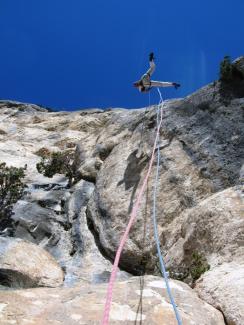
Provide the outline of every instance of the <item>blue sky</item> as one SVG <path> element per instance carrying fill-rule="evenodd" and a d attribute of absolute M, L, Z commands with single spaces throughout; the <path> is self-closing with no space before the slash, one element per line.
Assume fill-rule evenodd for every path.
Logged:
<path fill-rule="evenodd" d="M 122 107 L 128 108 L 145 107 L 148 103 L 148 95 L 139 93 L 132 85 L 148 68 L 148 52 L 155 51 L 157 69 L 152 79 L 157 80 L 181 82 L 181 89 L 164 89 L 163 94 L 164 98 L 184 97 L 204 85 L 218 78 L 219 61 L 227 54 L 234 58 L 244 54 L 244 0 L 227 1 L 223 0 L 188 1 L 140 0 L 88 0 L 0 0 L 0 99 L 8 99 L 34 103 L 59 109 L 66 109 Z M 151 94 L 151 102 L 158 102 L 158 97 L 155 90 Z"/>

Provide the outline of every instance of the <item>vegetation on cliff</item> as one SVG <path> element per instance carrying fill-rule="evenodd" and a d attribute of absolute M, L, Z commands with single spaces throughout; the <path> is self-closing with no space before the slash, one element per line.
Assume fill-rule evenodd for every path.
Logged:
<path fill-rule="evenodd" d="M 61 152 L 44 152 L 44 151 L 39 153 L 41 157 L 41 161 L 35 165 L 38 171 L 38 172 L 49 178 L 53 177 L 56 174 L 64 174 L 69 180 L 69 186 L 72 186 L 75 177 L 74 170 L 72 166 L 74 158 L 74 152 L 69 150 Z"/>
<path fill-rule="evenodd" d="M 5 229 L 9 222 L 9 218 L 12 213 L 13 204 L 17 202 L 21 197 L 23 193 L 25 186 L 23 179 L 25 175 L 25 171 L 26 167 L 25 168 L 9 167 L 4 162 L 0 164 L 0 229 Z"/>

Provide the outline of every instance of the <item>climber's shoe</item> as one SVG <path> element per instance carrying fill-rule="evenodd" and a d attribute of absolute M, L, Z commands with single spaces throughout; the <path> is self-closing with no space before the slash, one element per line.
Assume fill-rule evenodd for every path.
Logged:
<path fill-rule="evenodd" d="M 180 84 L 173 82 L 172 85 L 176 88 L 174 89 L 178 89 L 180 86 Z"/>
<path fill-rule="evenodd" d="M 149 55 L 149 60 L 150 62 L 154 60 L 155 59 L 154 54 L 152 51 Z"/>

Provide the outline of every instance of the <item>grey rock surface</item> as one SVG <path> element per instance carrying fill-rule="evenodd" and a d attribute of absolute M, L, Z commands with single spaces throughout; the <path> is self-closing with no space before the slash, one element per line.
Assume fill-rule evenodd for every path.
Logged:
<path fill-rule="evenodd" d="M 199 203 L 216 193 L 240 183 L 240 171 L 242 166 L 244 154 L 244 122 L 242 117 L 244 105 L 242 99 L 234 99 L 229 106 L 223 105 L 217 86 L 210 85 L 183 100 L 165 102 L 163 125 L 161 135 L 161 153 L 158 207 L 158 217 L 160 237 L 163 251 L 167 252 L 174 243 L 170 235 L 181 219 L 181 214 L 195 207 L 197 208 Z M 106 253 L 108 257 L 113 258 L 121 235 L 128 220 L 131 209 L 143 180 L 153 142 L 155 122 L 155 108 L 152 107 L 144 116 L 144 112 L 137 116 L 138 126 L 134 127 L 134 121 L 135 117 L 128 114 L 126 124 L 127 133 L 123 138 L 119 137 L 119 142 L 113 149 L 104 162 L 97 176 L 96 187 L 88 206 L 88 217 L 93 226 L 94 232 Z M 129 240 L 123 252 L 121 266 L 125 269 L 136 274 L 140 272 L 142 259 L 146 256 L 149 271 L 154 270 L 156 265 L 155 254 L 155 245 L 152 240 L 152 229 L 148 222 L 146 228 L 146 243 L 143 249 L 144 225 L 144 220 L 150 218 L 150 210 L 145 214 L 145 206 L 151 207 L 152 185 L 155 172 L 155 165 L 149 184 L 148 198 L 144 197 L 144 202 L 131 232 Z M 143 116 L 145 118 L 143 132 L 143 146 L 141 142 L 141 131 L 142 125 L 138 123 Z M 203 244 L 204 239 L 199 239 L 199 245 Z M 104 144 L 100 136 L 99 145 Z M 113 140 L 116 144 L 116 134 Z M 187 254 L 192 254 L 191 249 Z"/>
<path fill-rule="evenodd" d="M 226 322 L 227 324 L 240 325 L 244 324 L 244 302 L 243 298 L 244 286 L 244 264 L 232 262 L 233 263 L 225 263 L 213 269 L 209 272 L 205 273 L 201 279 L 197 283 L 196 289 L 200 297 L 204 300 L 209 303 L 216 308 L 222 311 L 225 316 Z"/>
<path fill-rule="evenodd" d="M 63 272 L 54 258 L 44 250 L 36 245 L 20 239 L 15 239 L 8 237 L 0 237 L 0 278 L 1 284 L 11 288 L 17 288 L 48 287 L 58 287 L 62 285 L 64 276 Z"/>
<path fill-rule="evenodd" d="M 172 239 L 168 241 L 166 259 L 170 268 L 177 270 L 178 268 L 182 269 L 189 264 L 192 258 L 191 253 L 197 252 L 206 258 L 212 268 L 227 262 L 243 263 L 244 249 L 243 241 L 244 239 L 244 224 L 243 205 L 241 187 L 237 186 L 214 194 L 202 201 L 196 206 L 187 210 L 179 216 L 168 230 L 168 237 L 170 230 Z"/>
<path fill-rule="evenodd" d="M 48 250 L 65 270 L 65 286 L 73 286 L 76 281 L 84 280 L 95 283 L 107 281 L 111 270 L 110 262 L 114 257 L 148 167 L 155 135 L 157 106 L 135 110 L 118 109 L 69 112 L 48 112 L 33 105 L 8 102 L 0 102 L 0 160 L 18 167 L 28 165 L 25 181 L 28 187 L 24 196 L 14 207 L 14 228 L 9 230 L 16 237 L 25 239 Z M 231 302 L 231 291 L 225 290 L 226 279 L 220 280 L 218 290 L 214 288 L 214 277 L 225 270 L 229 275 L 230 265 L 237 265 L 236 277 L 243 272 L 243 204 L 241 196 L 243 177 L 244 145 L 244 92 L 243 81 L 238 73 L 233 84 L 228 86 L 215 82 L 182 99 L 165 101 L 163 109 L 163 124 L 160 134 L 160 177 L 158 185 L 157 214 L 160 242 L 167 266 L 172 276 L 179 276 L 196 288 L 201 297 L 223 312 L 229 325 L 238 324 L 241 320 L 234 311 Z M 152 195 L 156 166 L 155 161 L 143 201 L 121 257 L 120 268 L 132 274 L 158 274 L 159 270 L 151 220 Z M 38 174 L 35 166 L 40 160 L 37 151 L 44 148 L 53 151 L 70 149 L 75 150 L 74 166 L 79 182 L 72 188 L 68 188 L 64 175 L 57 175 L 51 179 Z M 200 255 L 210 268 L 204 275 L 198 272 L 203 285 L 193 279 L 191 272 L 193 254 Z M 239 282 L 233 283 L 233 293 L 236 287 L 236 302 L 240 300 Z M 241 71 L 242 58 L 236 63 Z M 229 302 L 224 305 L 223 294 Z M 7 228 L 0 236 L 8 235 Z M 123 278 L 128 276 L 122 272 L 119 277 Z M 212 279 L 206 284 L 205 277 Z M 213 304 L 214 299 L 220 303 Z"/>
<path fill-rule="evenodd" d="M 83 282 L 83 285 L 72 288 L 56 289 L 40 289 L 10 292 L 0 292 L 0 322 L 7 325 L 15 321 L 20 325 L 28 324 L 39 325 L 54 325 L 59 324 L 68 325 L 74 325 L 79 324 L 90 325 L 101 324 L 104 305 L 104 297 L 106 293 L 106 285 L 102 284 L 98 285 L 91 285 Z M 114 298 L 111 310 L 109 324 L 117 324 L 175 325 L 176 322 L 172 306 L 169 302 L 166 292 L 164 284 L 161 278 L 150 276 L 144 277 L 144 284 L 143 291 L 139 290 L 141 286 L 139 277 L 134 277 L 126 281 L 117 283 L 114 292 Z M 171 286 L 178 305 L 183 324 L 200 325 L 223 325 L 225 324 L 222 314 L 211 306 L 199 299 L 196 293 L 185 284 L 177 281 L 172 281 Z M 140 305 L 140 298 L 142 294 L 144 304 Z"/>
<path fill-rule="evenodd" d="M 52 178 L 45 177 L 37 172 L 36 163 L 40 161 L 39 151 L 52 152 L 67 150 L 75 150 L 76 142 L 89 136 L 91 140 L 95 137 L 92 130 L 103 124 L 98 118 L 103 115 L 103 111 L 95 109 L 90 112 L 86 111 L 68 112 L 49 112 L 45 109 L 34 105 L 8 101 L 0 101 L 0 108 L 0 156 L 0 161 L 5 161 L 9 166 L 24 167 L 27 163 L 27 170 L 25 180 L 27 187 L 23 196 L 14 206 L 12 219 L 7 228 L 2 229 L 0 224 L 1 236 L 12 236 L 26 240 L 43 248 L 53 256 L 65 272 L 65 278 L 64 285 L 69 286 L 82 279 L 96 283 L 108 281 L 112 265 L 100 253 L 92 235 L 87 226 L 86 209 L 88 201 L 94 189 L 94 184 L 88 181 L 82 180 L 72 188 L 68 188 L 68 180 L 62 175 L 56 175 Z M 124 279 L 129 276 L 124 272 L 119 272 L 119 278 Z M 109 118 L 105 116 L 105 121 Z"/>

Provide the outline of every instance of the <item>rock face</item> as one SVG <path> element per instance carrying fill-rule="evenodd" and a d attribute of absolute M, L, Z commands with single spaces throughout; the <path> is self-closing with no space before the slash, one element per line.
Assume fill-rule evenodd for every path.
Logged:
<path fill-rule="evenodd" d="M 5 161 L 9 166 L 24 167 L 27 163 L 27 169 L 25 181 L 27 185 L 24 196 L 14 206 L 12 219 L 9 223 L 9 227 L 2 229 L 0 220 L 0 236 L 12 236 L 26 240 L 43 248 L 51 254 L 65 271 L 65 285 L 70 285 L 82 278 L 96 283 L 107 281 L 111 270 L 111 263 L 101 255 L 95 243 L 93 235 L 88 230 L 86 216 L 87 203 L 94 189 L 94 184 L 83 179 L 72 188 L 68 188 L 68 180 L 62 175 L 56 175 L 52 178 L 45 177 L 37 172 L 36 165 L 40 160 L 39 152 L 54 152 L 75 149 L 77 141 L 87 138 L 88 133 L 93 138 L 92 130 L 109 119 L 106 115 L 99 121 L 102 110 L 77 111 L 72 113 L 62 112 L 50 112 L 35 105 L 0 101 L 0 161 Z M 124 271 L 118 274 L 123 279 L 129 277 Z"/>
<path fill-rule="evenodd" d="M 0 237 L 0 283 L 12 288 L 22 288 L 20 287 L 28 288 L 41 286 L 50 287 L 57 287 L 62 285 L 64 276 L 60 267 L 51 255 L 41 248 L 28 242 L 18 239 L 14 239 L 9 237 L 3 238 Z"/>
<path fill-rule="evenodd" d="M 187 259 L 191 258 L 190 253 L 196 251 L 204 255 L 207 259 L 212 267 L 219 265 L 226 262 L 242 262 L 244 253 L 243 238 L 244 221 L 243 216 L 243 205 L 240 188 L 238 186 L 234 188 L 230 188 L 212 195 L 199 203 L 197 206 L 187 210 L 172 228 L 172 235 L 174 243 L 167 243 L 172 246 L 168 250 L 166 257 L 169 266 L 174 270 L 181 269 L 190 263 Z"/>
<path fill-rule="evenodd" d="M 106 285 L 98 285 L 94 286 L 86 284 L 70 289 L 40 289 L 0 293 L 0 304 L 1 308 L 0 317 L 1 324 L 13 324 L 12 320 L 21 325 L 27 324 L 40 325 L 68 324 L 73 325 L 79 324 L 90 325 L 101 324 L 104 305 L 104 298 L 106 291 Z M 125 324 L 176 325 L 173 309 L 168 299 L 163 281 L 157 277 L 148 276 L 144 278 L 143 287 L 143 293 L 140 289 L 141 285 L 139 277 L 132 278 L 128 281 L 118 283 L 115 288 L 114 293 L 114 297 L 110 317 L 110 324 Z M 181 316 L 183 324 L 202 325 L 223 325 L 225 324 L 221 313 L 206 303 L 200 300 L 194 291 L 182 282 L 173 281 L 171 285 Z M 141 300 L 141 293 L 144 297 L 141 305 Z"/>
<path fill-rule="evenodd" d="M 71 286 L 83 279 L 93 283 L 107 282 L 111 269 L 109 260 L 113 260 L 131 211 L 147 170 L 155 135 L 156 119 L 156 105 L 146 109 L 134 110 L 117 109 L 106 111 L 99 110 L 68 112 L 49 112 L 36 106 L 10 102 L 0 102 L 0 160 L 18 167 L 28 166 L 26 179 L 27 189 L 22 199 L 16 203 L 9 228 L 1 229 L 1 236 L 11 236 L 24 239 L 45 249 L 55 258 L 65 272 L 64 285 Z M 227 284 L 233 277 L 238 280 L 243 271 L 243 235 L 244 231 L 242 193 L 244 150 L 244 89 L 241 75 L 244 59 L 240 58 L 233 64 L 240 73 L 236 73 L 235 87 L 214 82 L 184 99 L 173 100 L 164 102 L 163 125 L 160 134 L 160 176 L 158 185 L 157 216 L 160 242 L 168 270 L 172 277 L 183 280 L 193 286 L 202 298 L 224 313 L 228 325 L 235 325 L 243 323 L 241 316 L 242 304 L 241 280 L 235 281 L 230 288 Z M 121 257 L 120 268 L 134 275 L 159 273 L 158 263 L 151 220 L 152 195 L 156 166 L 155 161 L 142 204 Z M 38 152 L 46 150 L 50 152 L 67 149 L 75 150 L 74 168 L 79 182 L 70 189 L 64 175 L 57 175 L 51 179 L 38 174 L 35 166 L 40 160 Z M 126 278 L 128 274 L 121 272 L 120 278 Z"/>
<path fill-rule="evenodd" d="M 196 289 L 200 297 L 209 303 L 213 306 L 222 311 L 225 316 L 226 322 L 228 324 L 233 324 L 242 325 L 244 322 L 244 302 L 243 298 L 244 286 L 244 264 L 232 262 L 233 263 L 225 263 L 220 266 L 214 268 L 209 272 L 205 273 L 201 279 L 197 283 Z"/>
<path fill-rule="evenodd" d="M 228 107 L 224 106 L 220 100 L 216 86 L 208 86 L 184 100 L 172 101 L 165 104 L 163 126 L 161 137 L 161 154 L 158 205 L 158 217 L 161 242 L 163 251 L 168 252 L 173 246 L 178 245 L 177 240 L 181 237 L 184 230 L 182 222 L 191 211 L 198 210 L 199 204 L 217 193 L 240 183 L 240 174 L 243 158 L 243 119 L 238 118 L 243 114 L 243 99 L 234 99 Z M 134 119 L 126 121 L 128 132 L 118 143 L 103 163 L 96 180 L 96 187 L 88 206 L 88 215 L 94 231 L 107 255 L 112 258 L 117 248 L 119 239 L 123 231 L 137 193 L 145 175 L 148 158 L 148 152 L 151 148 L 154 134 L 152 127 L 155 120 L 155 112 L 153 109 L 146 113 L 143 134 L 144 147 L 140 154 L 141 137 L 139 121 L 137 128 L 133 128 Z M 121 262 L 121 266 L 131 272 L 139 274 L 142 257 L 147 256 L 149 271 L 155 269 L 156 263 L 154 259 L 155 253 L 155 245 L 152 240 L 152 228 L 147 224 L 146 244 L 143 250 L 142 246 L 144 233 L 143 228 L 145 218 L 150 218 L 150 210 L 145 217 L 145 206 L 151 207 L 152 184 L 154 175 L 149 182 L 148 199 L 145 198 L 136 223 L 132 229 L 128 243 L 124 250 Z M 209 252 L 202 246 L 207 239 L 203 235 L 198 238 L 199 243 L 197 249 L 205 255 Z M 216 197 L 215 203 L 220 207 L 216 209 L 221 215 L 221 207 L 224 199 L 220 196 Z M 99 145 L 106 145 L 106 140 L 99 136 Z M 187 254 L 189 259 L 193 249 L 180 253 Z M 232 238 L 232 242 L 237 240 L 241 236 L 239 231 L 236 238 Z M 178 236 L 170 236 L 173 231 Z M 226 235 L 221 240 L 227 241 Z M 116 143 L 116 136 L 114 136 L 113 142 Z M 206 224 L 207 229 L 212 224 Z M 140 122 L 140 114 L 137 118 Z M 234 224 L 234 220 L 229 221 Z"/>
<path fill-rule="evenodd" d="M 161 245 L 168 268 L 172 275 L 190 282 L 194 281 L 193 274 L 201 275 L 201 269 L 208 270 L 201 263 L 194 267 L 194 256 L 205 262 L 211 270 L 206 274 L 211 274 L 213 268 L 224 263 L 235 261 L 239 269 L 243 269 L 243 234 L 244 230 L 243 215 L 243 205 L 241 198 L 242 165 L 244 156 L 244 126 L 243 115 L 244 103 L 243 98 L 231 98 L 226 106 L 226 98 L 222 98 L 219 83 L 206 87 L 183 100 L 165 102 L 163 126 L 161 134 L 161 155 L 159 188 L 157 212 Z M 96 157 L 97 147 L 106 147 L 108 140 L 116 144 L 104 161 L 96 177 L 96 186 L 88 205 L 88 215 L 90 226 L 102 249 L 109 258 L 113 259 L 137 194 L 145 175 L 151 146 L 152 148 L 155 111 L 152 110 L 136 117 L 138 124 L 133 124 L 135 116 L 131 120 L 129 115 L 122 123 L 127 126 L 127 133 L 118 136 L 115 132 L 107 138 L 102 134 L 91 155 Z M 149 223 L 153 180 L 153 175 L 149 182 L 148 191 L 131 232 L 121 259 L 121 267 L 134 274 L 157 272 L 158 266 L 152 228 Z M 241 292 L 236 290 L 236 308 L 240 310 Z M 231 308 L 220 304 L 216 307 L 231 315 Z M 231 295 L 228 291 L 223 294 L 231 300 Z M 237 316 L 235 325 L 243 322 Z M 141 118 L 145 118 L 144 124 L 139 122 Z M 141 132 L 143 132 L 143 146 L 141 142 Z"/>

